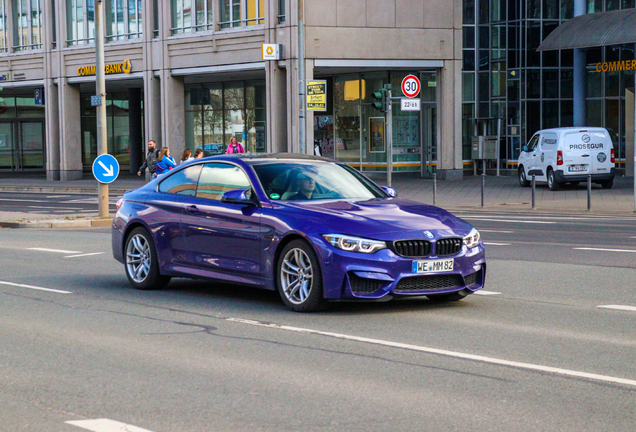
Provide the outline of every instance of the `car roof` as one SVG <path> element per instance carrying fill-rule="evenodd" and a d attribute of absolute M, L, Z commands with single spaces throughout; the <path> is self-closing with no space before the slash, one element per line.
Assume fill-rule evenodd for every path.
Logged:
<path fill-rule="evenodd" d="M 279 162 L 316 162 L 339 163 L 341 162 L 332 159 L 318 156 L 308 155 L 293 153 L 240 153 L 236 154 L 230 154 L 214 156 L 203 158 L 200 160 L 217 160 L 236 161 L 237 159 L 247 164 L 254 165 Z"/>

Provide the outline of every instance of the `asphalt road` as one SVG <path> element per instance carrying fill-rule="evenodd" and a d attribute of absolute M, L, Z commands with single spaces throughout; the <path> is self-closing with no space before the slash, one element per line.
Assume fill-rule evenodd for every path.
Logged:
<path fill-rule="evenodd" d="M 93 213 L 98 211 L 98 195 L 51 193 L 0 192 L 0 211 L 13 212 L 20 212 L 36 214 L 57 215 L 63 216 L 68 215 L 75 215 L 79 213 Z M 111 211 L 113 214 L 115 210 L 115 205 L 120 196 L 111 195 L 109 200 Z"/>
<path fill-rule="evenodd" d="M 636 402 L 636 294 L 633 289 L 636 243 L 636 221 L 628 218 L 554 217 L 469 213 L 459 215 L 478 227 L 487 246 L 488 266 L 486 291 L 452 304 L 434 305 L 424 299 L 383 303 L 336 303 L 325 313 L 297 314 L 287 311 L 275 292 L 208 282 L 174 279 L 165 290 L 145 292 L 130 288 L 121 265 L 111 258 L 109 230 L 0 230 L 0 431 L 11 432 L 117 430 L 164 432 L 189 431 L 497 431 L 596 430 L 633 431 Z"/>

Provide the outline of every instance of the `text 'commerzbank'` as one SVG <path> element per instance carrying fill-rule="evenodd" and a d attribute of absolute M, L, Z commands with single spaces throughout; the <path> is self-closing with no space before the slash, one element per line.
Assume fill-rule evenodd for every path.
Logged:
<path fill-rule="evenodd" d="M 108 64 L 104 66 L 105 72 L 107 74 L 125 73 L 127 74 L 131 72 L 132 68 L 131 62 L 129 60 L 125 60 L 121 63 L 113 64 Z M 80 66 L 78 69 L 78 75 L 82 76 L 95 75 L 96 73 L 96 67 L 93 65 L 89 66 Z"/>

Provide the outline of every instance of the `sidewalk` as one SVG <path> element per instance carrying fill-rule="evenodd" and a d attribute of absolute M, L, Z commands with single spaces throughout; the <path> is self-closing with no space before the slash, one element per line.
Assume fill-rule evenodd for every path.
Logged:
<path fill-rule="evenodd" d="M 531 188 L 520 188 L 516 177 L 502 176 L 486 176 L 485 183 L 484 207 L 481 207 L 481 177 L 469 175 L 458 181 L 437 181 L 436 205 L 451 211 L 482 211 L 507 213 L 532 211 L 531 202 Z M 634 185 L 633 178 L 617 177 L 612 188 L 608 190 L 602 188 L 598 185 L 592 185 L 592 212 L 587 212 L 587 190 L 584 182 L 576 187 L 564 186 L 557 192 L 550 191 L 545 184 L 537 184 L 536 190 L 535 205 L 537 213 L 582 214 L 636 216 L 634 212 Z M 88 174 L 85 174 L 85 179 L 73 181 L 59 182 L 47 181 L 43 175 L 20 175 L 6 174 L 0 177 L 0 192 L 29 192 L 97 194 L 98 182 Z M 93 226 L 91 221 L 97 220 L 97 212 L 80 214 L 55 220 L 52 215 L 39 215 L 27 213 L 0 212 L 0 226 L 11 227 L 29 222 L 39 221 L 38 227 L 52 226 L 63 222 L 70 227 L 83 226 Z M 400 197 L 428 204 L 433 204 L 433 180 L 421 178 L 412 174 L 393 174 L 393 185 Z M 120 196 L 127 190 L 137 188 L 146 183 L 142 177 L 125 173 L 108 186 L 111 198 Z M 374 175 L 370 177 L 377 183 L 382 185 L 386 184 L 386 175 Z"/>

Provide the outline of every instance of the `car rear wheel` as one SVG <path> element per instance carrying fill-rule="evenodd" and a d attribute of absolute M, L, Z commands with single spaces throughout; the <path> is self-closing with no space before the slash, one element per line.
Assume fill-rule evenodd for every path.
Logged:
<path fill-rule="evenodd" d="M 525 170 L 523 166 L 520 166 L 518 172 L 518 176 L 519 182 L 522 187 L 527 187 L 530 185 L 530 181 L 526 178 Z"/>
<path fill-rule="evenodd" d="M 277 264 L 277 288 L 284 304 L 291 310 L 297 312 L 311 312 L 324 309 L 327 303 L 323 296 L 323 288 L 321 272 L 317 256 L 309 244 L 302 240 L 295 240 L 284 246 Z"/>
<path fill-rule="evenodd" d="M 171 277 L 160 274 L 156 250 L 154 243 L 150 234 L 145 228 L 138 227 L 131 232 L 126 241 L 126 245 L 125 249 L 126 253 L 126 274 L 131 285 L 136 289 L 145 290 L 160 289 L 166 286 L 170 281 Z"/>
<path fill-rule="evenodd" d="M 449 293 L 439 294 L 433 294 L 425 296 L 432 302 L 437 303 L 441 303 L 454 301 L 458 301 L 466 297 L 468 295 L 462 291 Z"/>
<path fill-rule="evenodd" d="M 553 169 L 549 169 L 547 173 L 548 186 L 551 191 L 558 191 L 559 189 L 559 185 L 555 177 Z"/>
<path fill-rule="evenodd" d="M 612 188 L 613 184 L 613 179 L 608 179 L 610 180 L 605 180 L 601 182 L 601 186 L 605 189 L 609 189 Z"/>

